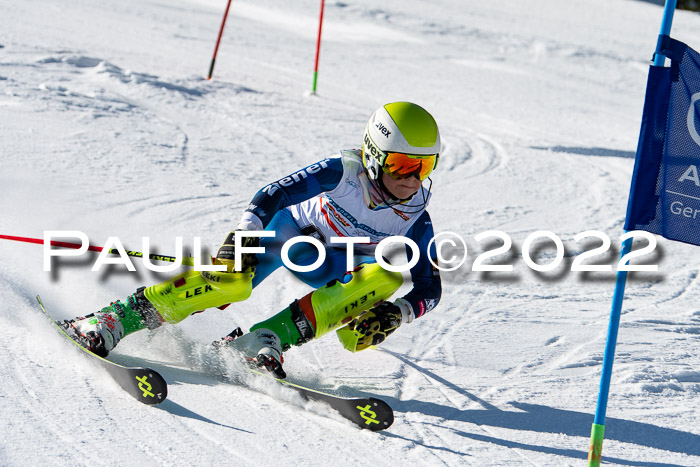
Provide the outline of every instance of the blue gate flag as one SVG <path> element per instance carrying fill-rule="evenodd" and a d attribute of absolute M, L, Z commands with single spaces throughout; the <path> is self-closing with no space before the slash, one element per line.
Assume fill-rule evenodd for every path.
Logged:
<path fill-rule="evenodd" d="M 643 230 L 660 235 L 666 238 L 700 246 L 700 103 L 700 55 L 685 44 L 662 34 L 659 39 L 658 52 L 671 60 L 671 67 L 651 66 L 648 79 L 640 135 L 632 181 L 624 230 Z"/>

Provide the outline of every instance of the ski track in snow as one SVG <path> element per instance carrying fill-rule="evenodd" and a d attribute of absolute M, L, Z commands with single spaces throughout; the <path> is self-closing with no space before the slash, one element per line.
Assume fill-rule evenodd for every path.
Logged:
<path fill-rule="evenodd" d="M 44 272 L 41 247 L 0 241 L 0 318 L 1 429 L 0 465 L 82 465 L 97 454 L 102 464 L 210 465 L 223 463 L 333 465 L 580 465 L 586 461 L 615 274 L 567 272 L 573 258 L 599 244 L 574 242 L 574 235 L 593 228 L 610 235 L 614 247 L 598 260 L 616 264 L 641 113 L 646 72 L 661 17 L 659 6 L 623 0 L 562 3 L 554 0 L 465 5 L 449 2 L 327 3 L 318 96 L 308 96 L 318 5 L 314 2 L 233 3 L 212 82 L 203 79 L 224 6 L 213 0 L 179 0 L 166 4 L 77 1 L 66 5 L 42 1 L 0 6 L 0 98 L 2 234 L 42 237 L 43 230 L 81 230 L 96 244 L 117 235 L 128 249 L 140 249 L 144 235 L 161 252 L 169 255 L 177 235 L 190 250 L 194 235 L 215 249 L 260 187 L 294 170 L 359 144 L 368 115 L 385 101 L 412 100 L 426 106 L 439 122 L 444 143 L 429 207 L 436 232 L 453 231 L 466 238 L 469 260 L 455 272 L 443 272 L 443 298 L 438 308 L 395 333 L 378 350 L 349 354 L 331 336 L 287 352 L 285 368 L 292 377 L 338 394 L 383 397 L 395 409 L 396 421 L 386 433 L 366 433 L 277 387 L 242 380 L 232 360 L 217 361 L 208 345 L 240 325 L 244 330 L 310 291 L 284 271 L 274 273 L 247 301 L 193 316 L 179 325 L 127 337 L 111 357 L 120 363 L 153 366 L 169 383 L 169 399 L 157 408 L 139 405 L 52 330 L 33 304 L 38 293 L 58 320 L 88 313 L 164 277 L 135 262 L 138 273 L 89 272 L 95 257 L 57 260 L 52 273 Z M 659 273 L 630 275 L 620 329 L 603 453 L 606 465 L 699 466 L 700 322 L 697 253 L 691 246 L 662 241 L 648 260 L 660 262 Z M 552 230 L 566 243 L 565 262 L 552 273 L 535 273 L 522 262 L 522 241 L 535 230 Z M 494 228 L 512 236 L 513 248 L 493 262 L 514 265 L 513 273 L 481 273 L 470 270 L 476 256 L 501 244 L 493 238 L 476 243 L 473 236 Z M 678 11 L 673 25 L 678 38 L 700 48 L 699 16 Z M 545 243 L 532 247 L 537 262 L 552 261 L 554 251 Z M 218 376 L 221 364 L 232 374 L 227 381 Z"/>

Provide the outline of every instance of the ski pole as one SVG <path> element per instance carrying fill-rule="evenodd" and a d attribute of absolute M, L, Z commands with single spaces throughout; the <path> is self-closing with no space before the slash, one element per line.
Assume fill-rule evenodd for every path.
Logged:
<path fill-rule="evenodd" d="M 44 245 L 44 240 L 37 238 L 23 237 L 4 235 L 0 235 L 0 239 L 36 244 Z M 51 241 L 49 245 L 63 248 L 76 249 L 80 249 L 82 245 L 75 243 L 56 241 Z M 149 254 L 148 258 L 152 260 L 171 262 L 175 262 L 177 257 L 155 254 Z M 185 257 L 181 259 L 183 265 L 194 266 L 194 259 L 191 257 Z M 138 257 L 143 257 L 143 252 L 125 250 L 127 256 Z M 96 246 L 89 245 L 87 250 L 97 252 L 102 252 L 104 248 Z M 109 254 L 119 255 L 119 251 L 114 248 L 108 251 Z"/>
<path fill-rule="evenodd" d="M 207 78 L 207 80 L 211 80 L 213 73 L 214 68 L 220 42 L 224 29 L 229 10 L 231 4 L 231 0 L 228 1 L 222 21 L 216 43 Z"/>

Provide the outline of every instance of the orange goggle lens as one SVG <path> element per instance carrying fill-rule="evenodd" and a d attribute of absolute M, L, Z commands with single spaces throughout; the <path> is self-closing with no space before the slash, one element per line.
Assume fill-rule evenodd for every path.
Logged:
<path fill-rule="evenodd" d="M 416 176 L 422 181 L 427 179 L 437 165 L 438 154 L 428 155 L 415 155 L 400 153 L 388 152 L 385 159 L 382 167 L 383 171 L 393 178 L 398 179 L 402 179 Z"/>

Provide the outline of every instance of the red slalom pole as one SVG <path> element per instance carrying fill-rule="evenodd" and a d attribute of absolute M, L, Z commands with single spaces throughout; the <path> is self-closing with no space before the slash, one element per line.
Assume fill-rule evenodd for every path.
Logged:
<path fill-rule="evenodd" d="M 222 21 L 219 32 L 215 47 L 213 56 L 211 62 L 208 75 L 206 80 L 211 80 L 213 73 L 214 68 L 220 42 L 222 36 L 232 0 L 228 0 L 228 1 Z"/>
<path fill-rule="evenodd" d="M 44 240 L 36 238 L 23 237 L 4 235 L 0 235 L 0 239 L 5 239 L 15 241 L 44 245 Z M 52 241 L 49 243 L 53 246 L 72 249 L 80 249 L 82 245 L 74 243 L 65 242 L 57 241 Z M 89 251 L 101 252 L 104 248 L 90 245 L 88 248 Z"/>
<path fill-rule="evenodd" d="M 319 24 L 316 48 L 315 60 L 313 80 L 312 89 L 312 94 L 316 94 L 317 82 L 318 70 L 320 51 L 321 39 L 322 27 L 324 11 L 325 0 L 321 0 L 321 4 Z"/>
<path fill-rule="evenodd" d="M 44 245 L 44 239 L 24 237 L 4 235 L 0 234 L 0 239 L 43 245 Z M 51 240 L 50 245 L 63 248 L 75 249 L 79 249 L 83 246 L 81 244 Z M 154 260 L 170 262 L 175 262 L 177 258 L 172 256 L 153 254 L 149 254 L 149 259 Z M 143 253 L 137 251 L 125 250 L 126 256 L 137 257 L 143 257 Z M 102 252 L 105 248 L 96 246 L 90 245 L 87 247 L 88 251 Z M 192 266 L 194 265 L 192 257 L 184 257 L 182 260 L 182 264 Z M 107 252 L 114 255 L 119 255 L 119 251 L 116 249 L 112 249 Z"/>

